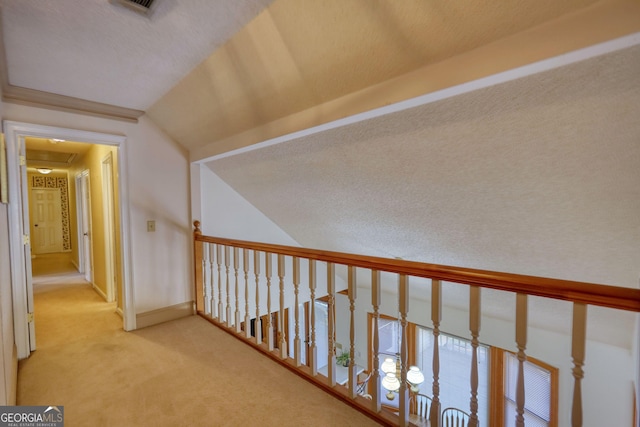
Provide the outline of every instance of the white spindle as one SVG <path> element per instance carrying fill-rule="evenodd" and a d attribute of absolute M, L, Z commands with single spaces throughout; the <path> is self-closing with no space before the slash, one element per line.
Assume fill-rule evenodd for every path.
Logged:
<path fill-rule="evenodd" d="M 226 319 L 225 317 L 227 327 L 231 327 L 232 323 L 230 297 L 230 248 L 229 246 L 224 246 L 225 258 L 226 282 Z"/>
<path fill-rule="evenodd" d="M 381 295 L 380 272 L 376 270 L 372 270 L 371 293 L 371 299 L 374 312 L 373 313 L 373 356 L 374 354 L 373 370 L 371 380 L 373 385 L 372 390 L 372 401 L 376 412 L 380 412 L 381 408 L 381 384 L 380 380 L 379 339 L 379 320 L 380 316 L 379 309 L 381 301 Z"/>
<path fill-rule="evenodd" d="M 287 324 L 285 321 L 285 307 L 284 309 L 285 301 L 284 279 L 285 273 L 285 266 L 284 255 L 279 254 L 278 259 L 279 292 L 279 316 L 278 326 L 280 333 L 279 348 L 280 352 L 280 356 L 283 360 L 287 358 L 287 349 L 286 328 Z"/>
<path fill-rule="evenodd" d="M 239 305 L 239 276 L 238 278 L 239 270 L 239 250 L 238 246 L 233 248 L 234 259 L 233 263 L 234 265 L 235 287 L 235 313 L 234 311 L 235 317 L 235 329 L 237 333 L 241 332 L 240 316 Z"/>
<path fill-rule="evenodd" d="M 245 293 L 245 315 L 244 319 L 245 331 L 245 336 L 248 340 L 251 336 L 250 320 L 249 311 L 249 286 L 248 281 L 249 267 L 249 250 L 245 248 L 243 251 L 243 267 L 244 271 Z"/>
<path fill-rule="evenodd" d="M 350 304 L 350 350 L 349 372 L 348 371 L 349 379 L 349 388 L 350 396 L 354 399 L 357 395 L 357 367 L 355 361 L 355 311 L 356 289 L 356 268 L 352 266 L 348 266 L 348 296 Z"/>
<path fill-rule="evenodd" d="M 400 425 L 404 426 L 408 425 L 409 409 L 409 400 L 407 382 L 408 356 L 407 329 L 407 314 L 409 310 L 409 299 L 408 278 L 406 274 L 401 274 L 399 278 L 399 305 L 400 327 L 401 346 L 400 351 L 400 378 L 399 401 L 399 407 Z"/>
<path fill-rule="evenodd" d="M 262 332 L 260 314 L 260 303 L 259 292 L 260 288 L 259 284 L 260 266 L 260 252 L 254 249 L 254 271 L 256 288 L 255 289 L 256 316 L 254 322 L 254 326 L 255 340 L 256 344 L 262 344 Z"/>
<path fill-rule="evenodd" d="M 299 319 L 300 315 L 299 310 L 299 295 L 300 273 L 300 261 L 298 257 L 293 257 L 293 277 L 294 293 L 295 315 L 295 324 L 294 347 L 294 358 L 295 366 L 301 366 L 301 343 L 300 334 Z"/>
<path fill-rule="evenodd" d="M 222 287 L 222 280 L 221 276 L 222 266 L 222 247 L 220 244 L 216 244 L 216 256 L 218 272 L 218 288 L 219 292 L 218 305 L 218 310 L 217 315 L 218 321 L 222 322 L 223 318 L 223 310 Z"/>
<path fill-rule="evenodd" d="M 586 338 L 587 306 L 581 303 L 573 303 L 572 348 L 573 367 L 574 386 L 572 408 L 572 418 L 571 416 L 572 427 L 582 427 L 582 400 L 581 383 L 584 373 L 582 366 L 584 365 Z"/>
<path fill-rule="evenodd" d="M 317 375 L 317 349 L 316 342 L 315 319 L 315 301 L 316 279 L 316 261 L 309 259 L 309 279 L 311 315 L 310 326 L 311 331 L 310 335 L 309 356 L 309 363 L 311 370 L 313 376 Z"/>
<path fill-rule="evenodd" d="M 439 328 L 441 320 L 442 297 L 441 292 L 441 284 L 440 280 L 432 280 L 432 287 L 431 316 L 433 327 L 433 335 L 434 341 L 432 366 L 433 374 L 433 383 L 432 387 L 433 393 L 431 409 L 429 418 L 431 427 L 440 427 L 440 419 L 441 405 L 439 397 L 440 388 L 439 385 L 439 338 L 440 332 Z"/>
<path fill-rule="evenodd" d="M 525 397 L 524 370 L 524 364 L 526 360 L 527 328 L 527 295 L 518 293 L 516 296 L 516 342 L 518 350 L 517 357 L 519 363 L 516 387 L 516 427 L 525 427 L 524 417 Z"/>
<path fill-rule="evenodd" d="M 272 272 L 271 257 L 271 253 L 267 252 L 265 254 L 265 271 L 267 282 L 267 335 L 268 333 L 267 339 L 268 347 L 269 351 L 273 351 L 274 347 L 272 316 L 271 309 L 271 280 Z"/>
<path fill-rule="evenodd" d="M 478 410 L 478 355 L 480 324 L 481 302 L 480 291 L 480 287 L 476 286 L 470 286 L 470 309 L 469 326 L 472 338 L 471 342 L 472 348 L 471 374 L 470 383 L 471 388 L 470 411 L 470 415 L 468 427 L 479 427 Z"/>
<path fill-rule="evenodd" d="M 210 295 L 211 289 L 210 282 L 207 278 L 207 270 L 206 265 L 208 257 L 208 252 L 210 251 L 209 244 L 202 243 L 202 273 L 203 285 L 204 307 L 204 313 L 207 314 L 209 313 L 210 301 Z"/>
<path fill-rule="evenodd" d="M 335 352 L 336 348 L 335 337 L 335 265 L 332 263 L 327 263 L 327 281 L 328 303 L 328 377 L 329 385 L 333 387 L 336 385 L 336 356 Z"/>
<path fill-rule="evenodd" d="M 215 318 L 215 310 L 216 306 L 215 299 L 215 292 L 214 269 L 214 262 L 215 264 L 214 255 L 214 249 L 216 245 L 210 242 L 209 247 L 209 259 L 210 273 L 211 293 L 210 310 L 212 318 Z"/>

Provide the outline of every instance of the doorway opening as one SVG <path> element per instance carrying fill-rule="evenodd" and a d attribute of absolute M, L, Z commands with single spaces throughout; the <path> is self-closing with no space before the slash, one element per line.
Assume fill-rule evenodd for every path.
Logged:
<path fill-rule="evenodd" d="M 39 313 L 54 312 L 69 308 L 51 306 L 64 303 L 63 298 L 53 298 L 48 293 L 60 293 L 65 287 L 92 290 L 101 298 L 91 298 L 91 293 L 84 292 L 77 294 L 89 297 L 86 302 L 102 312 L 99 302 L 111 303 L 111 311 L 122 315 L 122 307 L 118 307 L 117 288 L 121 274 L 115 267 L 122 264 L 116 260 L 121 253 L 115 246 L 115 231 L 119 226 L 115 212 L 117 192 L 114 187 L 113 158 L 119 148 L 105 145 L 45 138 L 25 137 L 24 142 L 26 150 L 27 184 L 29 195 L 29 215 L 35 320 L 41 319 Z M 36 332 L 42 342 L 43 332 L 49 330 L 36 322 Z"/>
<path fill-rule="evenodd" d="M 126 158 L 121 154 L 126 138 L 121 136 L 30 124 L 5 121 L 10 192 L 10 229 L 14 316 L 14 328 L 19 359 L 26 358 L 36 347 L 34 317 L 34 287 L 33 278 L 45 273 L 49 275 L 69 275 L 91 285 L 104 302 L 113 304 L 114 310 L 122 316 L 122 325 L 125 330 L 135 329 L 135 319 L 130 282 L 130 256 L 128 236 L 128 201 L 126 195 Z"/>

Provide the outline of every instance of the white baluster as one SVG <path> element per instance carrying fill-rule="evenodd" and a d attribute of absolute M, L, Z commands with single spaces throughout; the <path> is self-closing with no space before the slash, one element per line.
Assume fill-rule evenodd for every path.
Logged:
<path fill-rule="evenodd" d="M 479 427 L 478 410 L 478 353 L 479 341 L 481 304 L 480 287 L 476 286 L 470 286 L 470 311 L 469 326 L 472 338 L 471 342 L 472 348 L 471 374 L 470 383 L 471 388 L 470 411 L 470 417 L 468 427 Z"/>
<path fill-rule="evenodd" d="M 239 265 L 239 248 L 234 246 L 233 251 L 234 265 L 235 287 L 235 313 L 234 311 L 235 317 L 234 319 L 235 323 L 235 327 L 236 333 L 240 333 L 241 331 L 240 317 L 239 304 L 239 279 L 238 275 Z"/>
<path fill-rule="evenodd" d="M 440 427 L 440 421 L 441 405 L 439 397 L 440 388 L 439 385 L 439 338 L 440 332 L 439 328 L 441 320 L 441 309 L 442 305 L 441 284 L 440 280 L 432 280 L 432 296 L 431 307 L 432 313 L 431 315 L 433 327 L 433 335 L 434 343 L 432 367 L 433 373 L 433 384 L 432 389 L 433 391 L 432 404 L 429 418 L 431 427 Z"/>
<path fill-rule="evenodd" d="M 206 265 L 208 257 L 209 244 L 205 243 L 202 243 L 202 272 L 203 286 L 204 306 L 203 308 L 204 314 L 208 314 L 210 305 L 210 283 L 207 279 L 207 270 Z"/>
<path fill-rule="evenodd" d="M 381 384 L 380 380 L 379 339 L 379 320 L 380 316 L 379 309 L 381 301 L 381 295 L 380 272 L 376 270 L 372 270 L 371 292 L 373 311 L 373 337 L 372 350 L 374 355 L 373 370 L 371 380 L 373 385 L 372 392 L 372 401 L 376 412 L 380 412 L 381 408 Z"/>
<path fill-rule="evenodd" d="M 309 259 L 309 279 L 311 315 L 310 324 L 311 333 L 310 335 L 309 358 L 311 371 L 313 376 L 317 376 L 317 350 L 316 341 L 315 318 L 315 301 L 316 279 L 316 261 Z"/>
<path fill-rule="evenodd" d="M 215 292 L 214 269 L 214 249 L 216 245 L 210 242 L 209 247 L 209 261 L 210 271 L 211 293 L 211 300 L 210 305 L 211 317 L 215 319 L 215 310 L 216 306 L 215 299 Z"/>
<path fill-rule="evenodd" d="M 284 309 L 285 301 L 284 284 L 285 268 L 284 255 L 278 254 L 278 259 L 279 292 L 279 323 L 278 327 L 280 332 L 279 348 L 280 352 L 280 358 L 285 359 L 288 357 L 287 353 L 286 326 L 288 326 L 285 320 L 285 307 Z"/>
<path fill-rule="evenodd" d="M 332 263 L 327 263 L 327 281 L 328 303 L 328 377 L 329 385 L 333 387 L 336 385 L 336 356 L 335 352 L 336 348 L 335 341 L 335 265 Z"/>
<path fill-rule="evenodd" d="M 262 333 L 260 313 L 259 283 L 260 265 L 260 252 L 254 249 L 254 271 L 256 288 L 255 289 L 256 316 L 254 321 L 254 325 L 255 339 L 256 344 L 262 344 Z"/>
<path fill-rule="evenodd" d="M 400 326 L 401 347 L 400 350 L 400 378 L 399 401 L 399 409 L 400 425 L 404 427 L 408 425 L 409 409 L 409 400 L 407 382 L 408 350 L 407 335 L 407 315 L 409 308 L 409 299 L 408 278 L 406 274 L 401 274 L 399 278 L 399 304 Z"/>
<path fill-rule="evenodd" d="M 222 287 L 222 281 L 221 277 L 222 265 L 222 247 L 219 243 L 216 246 L 216 255 L 218 271 L 218 288 L 219 292 L 217 317 L 219 322 L 223 322 L 223 310 Z"/>
<path fill-rule="evenodd" d="M 349 376 L 349 388 L 350 396 L 354 399 L 357 395 L 357 367 L 355 361 L 355 311 L 356 289 L 356 269 L 352 266 L 348 266 L 348 296 L 350 304 L 350 356 L 348 376 Z"/>
<path fill-rule="evenodd" d="M 294 288 L 295 320 L 294 350 L 294 358 L 295 366 L 301 366 L 301 341 L 299 333 L 300 333 L 299 320 L 300 313 L 299 312 L 299 295 L 300 273 L 300 261 L 298 257 L 293 257 L 293 282 Z"/>
<path fill-rule="evenodd" d="M 230 249 L 229 245 L 224 247 L 225 257 L 226 283 L 226 326 L 230 328 L 232 325 L 231 309 L 230 300 L 230 270 L 229 272 L 230 264 Z"/>
<path fill-rule="evenodd" d="M 517 357 L 519 362 L 518 369 L 518 373 L 516 387 L 516 427 L 525 427 L 524 417 L 525 397 L 524 368 L 524 364 L 526 360 L 527 328 L 527 295 L 518 293 L 516 296 L 516 341 L 518 350 Z"/>
<path fill-rule="evenodd" d="M 249 302 L 249 286 L 248 281 L 249 263 L 249 250 L 245 248 L 243 251 L 243 267 L 244 271 L 245 293 L 245 314 L 244 318 L 245 332 L 245 338 L 250 338 L 251 336 L 250 329 Z"/>
<path fill-rule="evenodd" d="M 267 335 L 268 333 L 267 340 L 269 352 L 274 350 L 274 344 L 273 329 L 271 307 L 271 280 L 272 272 L 271 257 L 271 253 L 267 252 L 265 254 L 265 271 L 267 282 Z"/>
<path fill-rule="evenodd" d="M 572 355 L 574 367 L 572 372 L 574 379 L 574 386 L 572 408 L 572 418 L 571 416 L 572 427 L 582 427 L 582 401 L 581 382 L 584 375 L 583 367 L 585 356 L 586 337 L 587 305 L 580 303 L 573 303 L 572 348 Z"/>

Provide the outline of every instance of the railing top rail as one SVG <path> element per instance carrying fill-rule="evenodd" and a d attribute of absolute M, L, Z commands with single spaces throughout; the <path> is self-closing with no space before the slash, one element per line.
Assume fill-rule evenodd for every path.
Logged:
<path fill-rule="evenodd" d="M 281 245 L 206 236 L 200 233 L 198 220 L 195 224 L 194 240 L 198 241 L 218 244 L 315 260 L 419 277 L 439 280 L 494 289 L 611 308 L 640 312 L 640 289 L 621 287 L 515 274 L 426 263 L 353 254 Z"/>

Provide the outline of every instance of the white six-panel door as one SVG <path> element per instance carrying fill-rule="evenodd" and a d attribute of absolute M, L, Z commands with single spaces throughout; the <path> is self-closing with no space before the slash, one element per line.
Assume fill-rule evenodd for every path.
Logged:
<path fill-rule="evenodd" d="M 59 188 L 49 188 L 47 189 L 33 189 L 31 194 L 32 224 L 32 248 L 34 254 L 39 254 L 59 252 L 63 252 L 62 224 L 61 201 L 61 194 Z"/>

